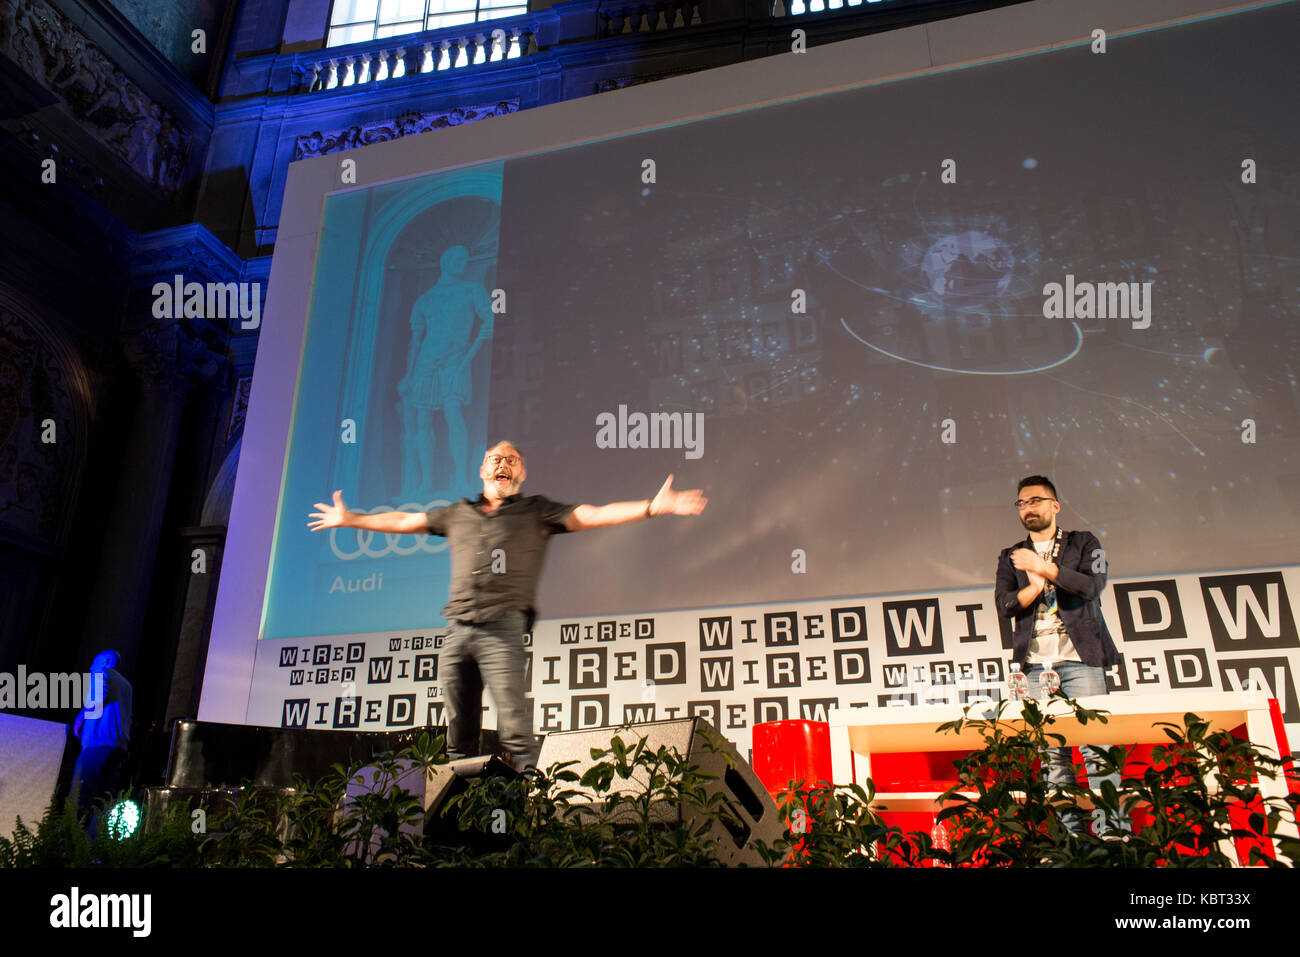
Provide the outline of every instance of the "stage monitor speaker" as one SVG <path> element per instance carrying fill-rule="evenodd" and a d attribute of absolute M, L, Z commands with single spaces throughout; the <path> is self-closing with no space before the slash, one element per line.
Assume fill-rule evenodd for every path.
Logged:
<path fill-rule="evenodd" d="M 422 822 L 399 825 L 399 831 L 414 839 L 421 834 L 431 842 L 444 846 L 460 846 L 479 852 L 505 849 L 508 845 L 508 837 L 471 830 L 460 832 L 454 816 L 444 816 L 447 803 L 452 796 L 464 793 L 473 779 L 496 777 L 514 777 L 517 773 L 507 764 L 494 755 L 483 755 L 454 761 L 448 764 L 431 766 L 423 775 L 414 762 L 402 761 L 403 769 L 391 783 L 391 787 L 404 789 L 420 799 L 425 814 Z M 376 766 L 366 766 L 348 783 L 341 812 L 345 813 L 358 797 L 371 792 L 375 786 Z M 387 832 L 376 829 L 372 835 L 370 848 L 366 855 L 367 860 L 371 860 Z M 360 850 L 357 845 L 348 849 L 354 854 Z"/>
<path fill-rule="evenodd" d="M 437 789 L 431 800 L 426 802 L 425 838 L 431 843 L 443 846 L 461 846 L 476 852 L 503 851 L 509 848 L 511 840 L 507 835 L 490 833 L 476 829 L 460 831 L 455 814 L 446 814 L 447 804 L 452 797 L 465 793 L 473 780 L 493 778 L 514 778 L 518 773 L 507 763 L 495 755 L 485 755 L 453 761 L 447 765 L 435 766 L 432 770 L 433 778 L 430 786 Z"/>
<path fill-rule="evenodd" d="M 702 718 L 687 718 L 548 734 L 542 747 L 537 766 L 544 771 L 556 763 L 577 762 L 568 769 L 581 775 L 596 763 L 591 756 L 591 749 L 608 749 L 615 735 L 630 746 L 643 739 L 648 750 L 657 751 L 661 746 L 675 750 L 714 778 L 705 784 L 709 794 L 721 793 L 723 806 L 735 820 L 715 820 L 710 836 L 716 843 L 718 858 L 729 865 L 759 865 L 763 863 L 755 844 L 760 840 L 770 844 L 783 837 L 786 829 L 776 805 L 753 771 L 728 742 Z M 652 812 L 658 821 L 695 823 L 703 816 L 696 810 L 669 806 L 662 801 Z M 624 793 L 644 793 L 645 780 L 620 783 L 617 777 L 610 787 Z M 572 803 L 580 806 L 584 800 L 594 804 L 602 798 L 592 790 L 573 786 L 582 796 Z"/>

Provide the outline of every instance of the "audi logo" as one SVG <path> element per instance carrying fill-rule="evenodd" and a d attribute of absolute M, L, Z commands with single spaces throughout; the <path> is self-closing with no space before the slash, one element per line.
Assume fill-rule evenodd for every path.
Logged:
<path fill-rule="evenodd" d="M 381 533 L 363 529 L 349 528 L 332 528 L 329 534 L 329 548 L 338 559 L 346 561 L 362 558 L 378 558 L 390 555 L 410 555 L 420 552 L 435 554 L 445 550 L 449 544 L 445 538 L 423 534 L 409 534 Z M 393 510 L 426 512 L 452 504 L 445 500 L 437 500 L 426 504 L 408 503 L 393 508 L 377 507 L 360 514 L 374 514 Z M 343 532 L 345 545 L 350 538 L 355 544 L 355 548 L 347 551 L 340 547 L 339 534 Z M 380 536 L 385 540 L 381 546 L 375 547 L 376 536 Z M 402 539 L 410 539 L 413 543 L 405 546 L 400 543 Z"/>

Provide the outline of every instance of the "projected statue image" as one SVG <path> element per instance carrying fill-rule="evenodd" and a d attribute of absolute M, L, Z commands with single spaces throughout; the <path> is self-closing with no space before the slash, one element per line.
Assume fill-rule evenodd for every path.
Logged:
<path fill-rule="evenodd" d="M 468 449 L 467 432 L 462 408 L 472 399 L 472 360 L 493 332 L 492 315 L 488 295 L 482 285 L 463 278 L 470 257 L 467 248 L 455 245 L 444 251 L 440 259 L 441 273 L 436 283 L 416 300 L 410 316 L 412 335 L 405 376 L 398 384 L 403 418 L 403 497 L 431 494 L 435 491 L 435 451 L 434 412 L 441 411 L 447 427 L 447 453 L 453 466 L 449 485 L 454 488 L 467 481 L 466 465 Z M 471 340 L 476 315 L 479 321 L 476 333 Z"/>

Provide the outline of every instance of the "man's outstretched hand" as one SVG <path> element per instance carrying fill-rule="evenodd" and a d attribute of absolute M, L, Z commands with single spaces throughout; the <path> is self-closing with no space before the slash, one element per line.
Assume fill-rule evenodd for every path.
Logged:
<path fill-rule="evenodd" d="M 677 515 L 696 515 L 703 511 L 707 503 L 701 489 L 687 490 L 676 490 L 672 488 L 673 475 L 670 474 L 661 488 L 652 500 L 650 507 L 650 515 L 672 514 Z"/>
<path fill-rule="evenodd" d="M 312 513 L 308 516 L 316 521 L 309 523 L 308 527 L 313 530 L 319 530 L 343 526 L 349 513 L 343 499 L 341 490 L 336 490 L 333 494 L 333 505 L 319 502 L 313 506 L 320 511 Z"/>

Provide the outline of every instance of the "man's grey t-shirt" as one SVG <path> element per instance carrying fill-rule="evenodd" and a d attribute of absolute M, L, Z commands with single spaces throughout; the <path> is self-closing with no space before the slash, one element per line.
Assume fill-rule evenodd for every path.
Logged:
<path fill-rule="evenodd" d="M 511 612 L 530 613 L 534 607 L 536 590 L 549 537 L 567 531 L 564 524 L 576 506 L 554 502 L 542 496 L 510 496 L 495 510 L 485 513 L 480 506 L 486 501 L 481 494 L 476 501 L 466 499 L 426 514 L 428 533 L 447 537 L 451 558 L 451 578 L 449 600 L 443 610 L 446 619 L 468 622 L 486 622 L 498 619 Z"/>

